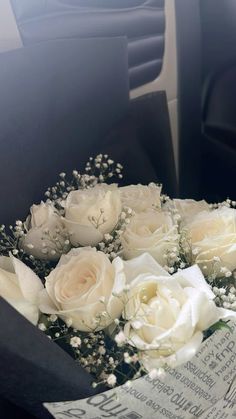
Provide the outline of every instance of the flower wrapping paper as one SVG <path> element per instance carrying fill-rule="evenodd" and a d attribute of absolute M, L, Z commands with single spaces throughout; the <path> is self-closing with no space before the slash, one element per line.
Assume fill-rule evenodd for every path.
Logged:
<path fill-rule="evenodd" d="M 197 418 L 208 419 L 233 419 L 236 415 L 236 322 L 231 322 L 231 331 L 217 331 L 201 345 L 197 355 L 189 361 L 176 369 L 169 368 L 165 377 L 152 377 L 148 375 L 116 389 L 92 396 L 86 399 L 72 402 L 50 403 L 44 404 L 55 419 L 77 419 L 81 418 L 90 419 L 115 418 L 122 419 L 142 419 L 154 418 L 163 419 L 167 418 L 176 419 L 193 419 Z"/>

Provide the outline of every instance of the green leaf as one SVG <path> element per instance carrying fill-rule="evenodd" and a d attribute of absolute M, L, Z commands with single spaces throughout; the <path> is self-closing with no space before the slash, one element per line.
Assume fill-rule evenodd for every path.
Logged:
<path fill-rule="evenodd" d="M 220 320 L 219 321 L 212 325 L 209 329 L 213 332 L 217 330 L 219 330 L 228 329 L 231 333 L 233 332 L 232 328 L 228 325 L 228 321 Z"/>

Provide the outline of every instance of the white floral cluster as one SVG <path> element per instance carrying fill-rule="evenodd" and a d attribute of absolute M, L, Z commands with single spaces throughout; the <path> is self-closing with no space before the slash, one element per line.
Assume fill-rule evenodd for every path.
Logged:
<path fill-rule="evenodd" d="M 220 288 L 219 288 L 215 286 L 213 287 L 213 291 L 216 297 L 215 301 L 217 305 L 231 310 L 236 311 L 236 288 L 233 286 L 229 288 L 229 292 L 227 294 L 227 289 L 222 287 Z"/>
<path fill-rule="evenodd" d="M 77 170 L 73 170 L 72 174 L 72 178 L 68 179 L 65 171 L 59 174 L 60 179 L 54 187 L 49 187 L 45 193 L 46 197 L 53 202 L 60 208 L 62 201 L 66 199 L 68 195 L 71 191 L 93 187 L 97 184 L 105 182 L 115 177 L 119 179 L 123 178 L 122 172 L 123 166 L 117 162 L 117 164 L 107 155 L 99 154 L 94 158 L 90 157 L 85 167 L 85 173 L 80 174 Z"/>
<path fill-rule="evenodd" d="M 111 387 L 139 376 L 146 370 L 153 376 L 161 376 L 166 366 L 175 367 L 187 361 L 195 355 L 206 333 L 220 321 L 236 316 L 236 210 L 232 201 L 210 206 L 204 201 L 171 199 L 161 194 L 161 186 L 153 183 L 146 185 L 131 185 L 123 187 L 105 182 L 116 174 L 121 179 L 122 165 L 116 164 L 106 155 L 99 155 L 87 163 L 84 175 L 74 171 L 72 181 L 67 183 L 65 174 L 61 173 L 59 183 L 46 191 L 47 201 L 31 207 L 30 214 L 25 222 L 17 221 L 15 226 L 10 228 L 10 235 L 2 225 L 0 233 L 0 294 L 22 314 L 55 342 L 65 341 L 76 360 L 95 377 L 94 386 L 102 383 Z"/>

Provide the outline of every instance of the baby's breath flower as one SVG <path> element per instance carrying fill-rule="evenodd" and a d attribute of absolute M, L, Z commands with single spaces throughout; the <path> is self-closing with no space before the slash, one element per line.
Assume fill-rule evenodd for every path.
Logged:
<path fill-rule="evenodd" d="M 40 323 L 39 322 L 38 327 L 41 331 L 46 331 L 47 328 L 46 327 L 44 323 Z"/>
<path fill-rule="evenodd" d="M 115 337 L 114 339 L 118 346 L 120 346 L 124 345 L 125 341 L 126 343 L 126 339 L 125 335 L 123 331 L 120 331 Z"/>
<path fill-rule="evenodd" d="M 56 322 L 58 318 L 55 314 L 51 314 L 53 315 L 50 315 L 48 319 L 50 320 L 48 321 L 55 322 Z"/>
<path fill-rule="evenodd" d="M 113 387 L 114 387 L 117 381 L 117 379 L 115 375 L 114 374 L 110 374 L 107 378 L 106 383 L 107 381 L 108 386 Z"/>
<path fill-rule="evenodd" d="M 100 355 L 105 355 L 106 351 L 105 347 L 103 346 L 99 346 L 98 351 Z"/>
<path fill-rule="evenodd" d="M 80 347 L 82 342 L 80 338 L 81 337 L 75 336 L 71 338 L 70 341 L 70 345 L 75 348 L 76 348 Z"/>
<path fill-rule="evenodd" d="M 65 321 L 68 328 L 72 326 L 73 320 L 71 318 L 67 318 L 66 321 Z"/>

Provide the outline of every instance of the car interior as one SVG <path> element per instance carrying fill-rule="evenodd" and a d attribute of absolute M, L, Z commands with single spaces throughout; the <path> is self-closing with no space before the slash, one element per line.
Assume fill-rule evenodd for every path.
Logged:
<path fill-rule="evenodd" d="M 1 181 L 0 188 L 2 201 L 8 203 L 0 211 L 2 223 L 13 223 L 17 216 L 24 217 L 31 202 L 38 202 L 46 188 L 55 182 L 55 174 L 63 170 L 82 169 L 89 156 L 104 152 L 124 165 L 124 184 L 153 182 L 162 183 L 164 192 L 172 197 L 204 199 L 212 203 L 230 198 L 236 200 L 235 176 L 236 170 L 236 0 L 0 0 L 0 171 Z M 51 418 L 48 412 L 37 405 L 33 405 L 27 395 L 36 384 L 36 375 L 21 385 L 17 379 L 15 369 L 9 369 L 9 361 L 0 348 L 0 368 L 2 373 L 11 375 L 11 390 L 0 379 L 0 416 L 4 419 Z M 60 397 L 73 400 L 80 387 L 72 373 L 68 392 Z M 41 373 L 46 386 L 50 386 L 52 372 L 60 363 L 59 356 L 57 365 L 47 363 L 46 377 L 43 363 Z M 23 335 L 17 348 L 12 345 L 20 369 L 22 351 L 26 344 Z M 48 393 L 49 401 L 57 401 L 57 393 L 64 384 L 62 376 L 55 389 Z M 35 387 L 39 400 L 44 400 L 44 389 Z M 1 324 L 0 340 L 8 333 Z M 4 313 L 5 308 L 0 305 L 0 311 Z"/>

